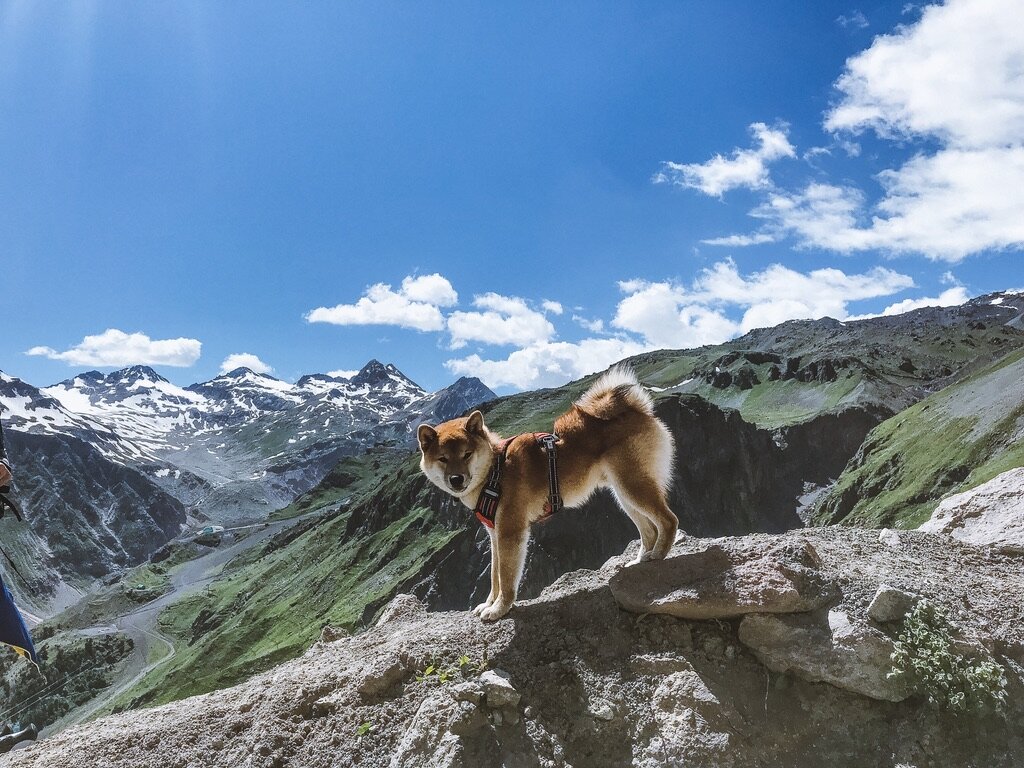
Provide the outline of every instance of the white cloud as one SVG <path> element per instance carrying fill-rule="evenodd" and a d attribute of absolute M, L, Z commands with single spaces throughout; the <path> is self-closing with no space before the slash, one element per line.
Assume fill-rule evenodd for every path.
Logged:
<path fill-rule="evenodd" d="M 663 163 L 661 171 L 654 176 L 654 183 L 670 183 L 680 187 L 697 189 L 707 195 L 718 196 L 729 190 L 742 187 L 754 189 L 769 186 L 767 164 L 778 159 L 795 157 L 795 148 L 788 142 L 786 127 L 772 128 L 763 123 L 754 123 L 749 127 L 753 137 L 759 145 L 756 149 L 735 149 L 729 158 L 719 155 L 704 163 L 683 164 L 672 162 Z"/>
<path fill-rule="evenodd" d="M 574 314 L 571 319 L 585 329 L 593 333 L 600 333 L 604 331 L 604 321 L 599 318 L 591 319 L 575 314 Z"/>
<path fill-rule="evenodd" d="M 395 292 L 389 284 L 380 283 L 370 286 L 364 295 L 354 304 L 340 304 L 333 307 L 319 307 L 307 313 L 306 320 L 311 323 L 322 322 L 340 325 L 391 325 L 423 331 L 436 331 L 444 329 L 445 321 L 439 307 L 453 306 L 459 299 L 449 280 L 438 274 L 417 277 L 409 276 L 403 279 L 401 289 Z"/>
<path fill-rule="evenodd" d="M 692 347 L 722 342 L 738 333 L 739 326 L 719 311 L 695 302 L 683 288 L 667 282 L 656 282 L 637 287 L 635 283 L 619 284 L 638 289 L 632 292 L 619 303 L 612 325 L 621 329 L 639 334 L 653 347 L 670 348 Z"/>
<path fill-rule="evenodd" d="M 955 148 L 975 148 L 1018 145 L 1024 137 L 1024 77 L 1020 76 L 1024 51 L 1024 31 L 1019 0 L 952 0 L 944 5 L 927 6 L 917 24 L 898 28 L 894 34 L 878 36 L 869 49 L 850 58 L 836 85 L 843 98 L 826 116 L 825 127 L 830 131 L 871 129 L 882 136 L 932 136 Z"/>
<path fill-rule="evenodd" d="M 963 285 L 958 278 L 954 275 L 952 271 L 947 270 L 940 276 L 940 280 L 943 284 L 955 286 Z"/>
<path fill-rule="evenodd" d="M 340 370 L 329 371 L 326 375 L 333 377 L 346 379 L 350 379 L 358 374 L 359 370 L 354 370 L 338 369 Z"/>
<path fill-rule="evenodd" d="M 475 354 L 465 358 L 448 360 L 445 364 L 446 368 L 455 375 L 477 376 L 489 387 L 512 387 L 518 389 L 558 386 L 577 378 L 599 371 L 624 358 L 647 350 L 649 346 L 633 340 L 613 338 L 585 339 L 577 343 L 563 342 L 540 342 L 514 351 L 504 359 L 486 360 Z"/>
<path fill-rule="evenodd" d="M 557 315 L 563 314 L 564 308 L 562 304 L 558 302 L 550 300 L 544 300 L 540 303 L 542 308 L 545 312 Z"/>
<path fill-rule="evenodd" d="M 863 29 L 869 26 L 869 22 L 865 15 L 859 10 L 855 10 L 847 15 L 841 15 L 836 19 L 836 23 L 845 28 Z"/>
<path fill-rule="evenodd" d="M 700 241 L 706 245 L 720 246 L 743 247 L 773 242 L 778 239 L 775 235 L 765 232 L 761 232 L 751 235 L 740 235 L 736 234 L 727 236 L 707 239 Z"/>
<path fill-rule="evenodd" d="M 249 353 L 237 353 L 227 356 L 221 364 L 220 369 L 220 373 L 224 374 L 239 368 L 247 368 L 256 373 L 265 374 L 271 374 L 274 369 L 263 361 L 256 355 Z"/>
<path fill-rule="evenodd" d="M 823 118 L 838 145 L 849 144 L 848 137 L 871 130 L 880 138 L 919 148 L 916 156 L 876 175 L 880 192 L 873 201 L 865 191 L 818 180 L 787 190 L 776 189 L 765 175 L 748 174 L 766 198 L 751 214 L 766 221 L 759 231 L 710 239 L 711 244 L 738 246 L 791 236 L 798 244 L 847 253 L 874 249 L 893 254 L 921 254 L 931 259 L 954 263 L 986 250 L 1024 250 L 1024 28 L 1020 14 L 1020 0 L 951 0 L 924 8 L 919 21 L 875 38 L 869 48 L 849 58 L 835 86 L 840 97 Z M 708 190 L 697 175 L 682 185 Z M 742 184 L 717 184 L 718 193 Z"/>
<path fill-rule="evenodd" d="M 772 326 L 790 319 L 813 319 L 829 316 L 841 319 L 847 318 L 849 302 L 890 295 L 915 285 L 910 277 L 885 268 L 876 268 L 862 274 L 849 275 L 837 269 L 822 269 L 801 273 L 778 264 L 746 276 L 741 275 L 732 260 L 726 260 L 700 272 L 691 289 L 668 282 L 625 281 L 619 284 L 627 296 L 620 302 L 612 326 L 642 335 L 647 343 L 657 347 L 684 348 L 719 343 L 754 328 Z M 740 321 L 732 320 L 724 311 L 729 307 L 744 310 Z"/>
<path fill-rule="evenodd" d="M 525 346 L 548 341 L 554 337 L 555 328 L 543 313 L 531 309 L 523 299 L 516 297 L 509 297 L 494 293 L 488 293 L 474 297 L 473 305 L 484 311 L 455 311 L 448 316 L 447 326 L 451 336 L 451 349 L 463 348 L 470 341 L 480 341 L 488 344 Z"/>
<path fill-rule="evenodd" d="M 117 367 L 131 365 L 162 365 L 176 367 L 190 367 L 200 358 L 202 343 L 196 339 L 184 338 L 154 340 L 141 332 L 127 333 L 117 329 L 108 329 L 101 334 L 87 336 L 78 344 L 62 352 L 46 346 L 39 346 L 29 349 L 26 354 L 64 361 L 71 365 L 82 366 Z"/>
<path fill-rule="evenodd" d="M 1024 248 L 1024 146 L 1009 149 L 945 150 L 932 156 L 918 155 L 896 170 L 883 171 L 878 177 L 886 192 L 869 221 L 862 191 L 815 182 L 799 192 L 774 192 L 751 215 L 768 221 L 768 228 L 750 238 L 794 236 L 800 245 L 820 247 L 845 253 L 874 249 L 895 253 L 919 253 L 935 260 L 956 262 L 985 249 Z"/>
<path fill-rule="evenodd" d="M 659 348 L 686 348 L 723 342 L 755 327 L 771 326 L 789 319 L 830 316 L 845 320 L 851 302 L 891 295 L 914 285 L 912 278 L 882 267 L 859 274 L 847 274 L 837 269 L 818 269 L 805 274 L 777 264 L 760 271 L 742 276 L 733 260 L 725 260 L 701 272 L 689 287 L 667 281 L 625 280 L 618 284 L 624 295 L 610 324 L 621 332 L 618 336 L 593 337 L 574 342 L 552 341 L 550 336 L 525 342 L 505 357 L 488 359 L 478 354 L 449 360 L 444 364 L 453 374 L 478 376 L 490 387 L 526 388 L 558 385 L 604 368 L 628 356 Z M 477 299 L 478 306 L 508 311 L 527 307 L 522 300 L 487 293 Z M 575 315 L 571 319 L 593 333 L 603 332 L 604 322 Z M 473 327 L 487 325 L 479 318 L 474 318 Z"/>
<path fill-rule="evenodd" d="M 403 279 L 400 294 L 412 301 L 420 302 L 442 307 L 454 306 L 458 301 L 458 295 L 449 281 L 438 273 L 428 275 L 418 276 L 408 276 Z"/>
<path fill-rule="evenodd" d="M 901 314 L 925 307 L 937 307 L 958 306 L 968 301 L 970 297 L 962 286 L 957 286 L 942 292 L 939 296 L 916 299 L 908 299 L 889 305 L 879 313 L 850 316 L 846 320 L 859 320 L 882 316 L 892 316 Z"/>

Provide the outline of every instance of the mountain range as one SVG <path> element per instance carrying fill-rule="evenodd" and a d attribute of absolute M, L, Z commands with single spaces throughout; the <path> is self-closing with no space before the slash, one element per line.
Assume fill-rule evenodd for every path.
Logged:
<path fill-rule="evenodd" d="M 135 366 L 107 373 L 89 371 L 41 389 L 0 372 L 0 405 L 24 504 L 31 512 L 37 541 L 28 541 L 26 532 L 10 531 L 11 550 L 32 578 L 35 595 L 54 595 L 64 578 L 101 576 L 115 568 L 138 563 L 179 533 L 187 522 L 239 523 L 260 520 L 315 485 L 344 456 L 357 455 L 381 441 L 408 441 L 421 419 L 446 419 L 495 396 L 477 379 L 464 378 L 437 392 L 428 393 L 393 365 L 371 360 L 351 378 L 311 373 L 293 384 L 242 367 L 185 388 L 176 386 L 148 366 Z M 93 488 L 94 480 L 115 474 L 128 478 L 135 494 Z M 61 456 L 75 455 L 75 469 L 57 473 Z"/>

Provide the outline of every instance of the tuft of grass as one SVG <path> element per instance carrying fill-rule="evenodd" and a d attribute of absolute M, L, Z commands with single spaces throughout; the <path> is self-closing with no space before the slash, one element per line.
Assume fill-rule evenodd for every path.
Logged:
<path fill-rule="evenodd" d="M 888 676 L 906 680 L 913 690 L 926 698 L 930 705 L 937 709 L 958 713 L 981 715 L 1002 710 L 1005 704 L 1007 681 L 1004 668 L 991 659 L 970 659 L 956 650 L 952 627 L 947 614 L 939 605 L 922 599 L 905 618 L 891 657 L 893 669 Z"/>

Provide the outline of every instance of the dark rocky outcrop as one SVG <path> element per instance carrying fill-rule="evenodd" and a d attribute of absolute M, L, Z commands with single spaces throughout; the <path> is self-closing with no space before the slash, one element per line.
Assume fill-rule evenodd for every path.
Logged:
<path fill-rule="evenodd" d="M 44 565 L 67 579 L 102 576 L 117 568 L 142 563 L 180 532 L 186 518 L 186 508 L 138 470 L 107 460 L 94 446 L 68 435 L 31 434 L 10 430 L 5 433 L 8 450 L 17 469 L 15 492 L 26 512 L 31 530 L 47 547 L 49 556 Z M 41 589 L 44 595 L 54 584 L 31 577 L 33 589 Z M 24 531 L 16 527 L 7 530 L 12 534 Z M 17 526 L 8 520 L 4 525 Z"/>

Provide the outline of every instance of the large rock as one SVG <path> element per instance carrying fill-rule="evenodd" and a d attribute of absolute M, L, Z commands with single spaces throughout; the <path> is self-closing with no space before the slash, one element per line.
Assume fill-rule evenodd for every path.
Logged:
<path fill-rule="evenodd" d="M 893 645 L 889 638 L 865 624 L 851 622 L 845 611 L 829 611 L 827 623 L 814 616 L 752 614 L 745 617 L 739 626 L 739 639 L 753 651 L 765 666 L 776 672 L 791 673 L 809 682 L 824 682 L 875 699 L 900 702 L 911 694 L 903 681 L 889 678 Z"/>
<path fill-rule="evenodd" d="M 609 585 L 617 603 L 627 610 L 639 613 L 661 613 L 689 619 L 727 618 L 749 613 L 783 613 L 809 611 L 826 605 L 837 596 L 837 586 L 820 570 L 821 562 L 813 547 L 807 541 L 779 543 L 756 541 L 750 544 L 729 547 L 713 544 L 700 552 L 676 554 L 663 561 L 642 563 L 621 570 L 611 578 Z"/>
<path fill-rule="evenodd" d="M 937 507 L 929 520 L 920 526 L 920 530 L 935 533 L 941 533 L 971 544 L 991 546 L 1005 552 L 1024 554 L 1024 468 L 1012 469 L 973 489 L 946 498 Z"/>
<path fill-rule="evenodd" d="M 682 766 L 711 765 L 723 768 L 733 765 L 730 749 L 731 733 L 734 729 L 730 723 L 730 712 L 719 700 L 696 672 L 691 669 L 670 674 L 658 685 L 653 695 L 654 719 L 658 726 L 659 735 L 639 749 L 635 763 L 645 767 L 676 765 Z"/>

